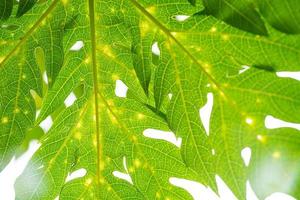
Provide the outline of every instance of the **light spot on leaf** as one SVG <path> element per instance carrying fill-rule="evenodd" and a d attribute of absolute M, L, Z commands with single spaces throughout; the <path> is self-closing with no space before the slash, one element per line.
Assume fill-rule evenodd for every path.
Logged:
<path fill-rule="evenodd" d="M 117 80 L 119 79 L 119 75 L 115 74 L 112 75 L 112 80 L 116 81 Z"/>
<path fill-rule="evenodd" d="M 252 118 L 248 117 L 246 117 L 245 121 L 248 125 L 252 125 L 254 122 Z"/>
<path fill-rule="evenodd" d="M 14 111 L 15 115 L 16 114 L 20 112 L 20 109 L 19 108 L 15 108 Z"/>
<path fill-rule="evenodd" d="M 93 146 L 96 147 L 97 147 L 97 139 L 96 134 L 93 134 L 92 139 L 93 137 Z"/>
<path fill-rule="evenodd" d="M 257 136 L 257 140 L 258 140 L 263 143 L 267 142 L 266 141 L 266 136 L 258 135 Z"/>
<path fill-rule="evenodd" d="M 133 162 L 135 167 L 138 168 L 141 166 L 141 163 L 139 159 L 135 159 L 134 162 Z"/>
<path fill-rule="evenodd" d="M 109 57 L 114 58 L 115 56 L 112 50 L 111 46 L 107 45 L 104 45 L 100 47 L 103 53 Z"/>
<path fill-rule="evenodd" d="M 140 28 L 142 38 L 143 36 L 144 38 L 146 34 L 150 32 L 151 32 L 153 26 L 147 21 L 141 21 L 139 26 Z"/>
<path fill-rule="evenodd" d="M 87 178 L 85 181 L 84 185 L 87 186 L 89 186 L 92 182 L 92 178 Z"/>
<path fill-rule="evenodd" d="M 116 9 L 112 7 L 111 10 L 110 8 L 111 13 L 115 13 L 116 11 Z"/>
<path fill-rule="evenodd" d="M 279 151 L 275 151 L 274 153 L 273 151 L 272 157 L 276 159 L 279 159 L 281 157 L 281 153 Z"/>
<path fill-rule="evenodd" d="M 76 133 L 75 131 L 74 137 L 75 139 L 80 140 L 82 136 L 82 133 L 78 131 Z"/>
<path fill-rule="evenodd" d="M 1 120 L 1 121 L 3 124 L 8 123 L 8 117 L 3 117 Z"/>
<path fill-rule="evenodd" d="M 212 28 L 211 26 L 210 32 L 212 32 L 213 33 L 217 31 L 217 28 L 213 26 Z"/>
<path fill-rule="evenodd" d="M 156 7 L 154 6 L 150 6 L 145 9 L 149 12 L 149 13 L 154 14 L 156 10 Z"/>
<path fill-rule="evenodd" d="M 134 143 L 137 143 L 138 140 L 136 136 L 132 135 L 131 137 L 131 141 Z"/>
<path fill-rule="evenodd" d="M 261 103 L 261 102 L 260 98 L 257 98 L 256 101 L 256 103 Z"/>
<path fill-rule="evenodd" d="M 226 41 L 230 39 L 230 38 L 228 34 L 222 34 L 221 37 L 224 41 Z"/>
<path fill-rule="evenodd" d="M 0 63 L 2 63 L 2 62 L 5 58 L 6 57 L 2 56 L 0 58 Z"/>
<path fill-rule="evenodd" d="M 137 116 L 138 119 L 141 120 L 145 118 L 145 115 L 141 113 L 138 113 Z"/>
<path fill-rule="evenodd" d="M 37 119 L 40 113 L 40 110 L 36 110 L 36 119 Z"/>
<path fill-rule="evenodd" d="M 160 192 L 156 192 L 156 198 L 159 198 L 157 199 L 161 198 L 161 196 Z"/>
<path fill-rule="evenodd" d="M 67 5 L 69 0 L 61 0 L 64 5 Z"/>
<path fill-rule="evenodd" d="M 91 61 L 91 57 L 89 56 L 87 56 L 84 61 L 85 64 L 89 64 Z"/>
<path fill-rule="evenodd" d="M 215 155 L 215 149 L 212 149 L 212 155 Z"/>

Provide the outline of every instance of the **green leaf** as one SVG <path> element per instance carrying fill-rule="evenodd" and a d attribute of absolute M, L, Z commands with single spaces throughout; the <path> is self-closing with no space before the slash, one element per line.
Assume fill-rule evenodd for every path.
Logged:
<path fill-rule="evenodd" d="M 264 35 L 268 35 L 268 33 L 263 21 L 262 21 L 261 17 L 257 11 L 256 11 L 254 6 L 252 2 L 248 0 L 236 1 L 238 0 L 202 0 L 205 7 L 204 13 L 215 17 L 222 20 L 231 25 L 241 29 L 255 34 Z"/>
<path fill-rule="evenodd" d="M 2 0 L 0 3 L 0 20 L 5 20 L 7 19 L 12 15 L 10 14 L 14 13 L 13 8 L 14 4 L 14 0 Z M 19 1 L 18 2 L 18 8 L 16 13 L 16 17 L 20 17 L 30 10 L 37 2 L 37 0 L 21 0 Z M 40 2 L 42 2 L 41 0 Z"/>
<path fill-rule="evenodd" d="M 37 0 L 20 0 L 19 3 L 18 11 L 17 12 L 16 16 L 19 17 L 21 16 L 33 7 Z"/>
<path fill-rule="evenodd" d="M 3 20 L 7 19 L 11 14 L 13 7 L 13 0 L 4 0 L 0 2 L 0 19 Z"/>
<path fill-rule="evenodd" d="M 133 58 L 132 59 L 135 71 L 144 90 L 147 95 L 148 95 L 148 89 L 151 77 L 151 68 L 152 62 L 152 54 L 151 49 L 147 48 L 153 44 L 154 35 L 147 33 L 143 33 L 142 31 L 140 34 L 137 34 L 141 36 L 141 38 L 133 39 L 138 41 L 133 41 L 132 46 L 132 54 Z M 138 29 L 135 31 L 139 31 Z"/>
<path fill-rule="evenodd" d="M 273 1 L 267 0 L 263 0 L 265 1 L 256 1 L 260 10 L 260 11 L 266 20 L 273 26 L 277 29 L 283 32 L 291 34 L 299 34 L 300 32 L 300 27 L 299 23 L 300 17 L 300 6 L 298 1 L 292 0 L 281 1 L 279 0 Z"/>
<path fill-rule="evenodd" d="M 207 1 L 199 2 L 183 0 L 172 2 L 168 0 L 154 1 L 147 0 L 109 1 L 54 0 L 36 4 L 30 12 L 25 12 L 18 19 L 4 15 L 7 20 L 2 22 L 0 32 L 0 170 L 4 168 L 14 156 L 19 156 L 33 139 L 38 140 L 41 145 L 15 184 L 17 199 L 75 199 L 193 199 L 189 193 L 172 182 L 175 178 L 199 182 L 218 194 L 217 176 L 222 179 L 238 199 L 246 199 L 246 184 L 248 180 L 259 198 L 263 199 L 275 192 L 282 192 L 300 199 L 299 182 L 300 144 L 299 130 L 287 127 L 277 128 L 267 127 L 265 121 L 271 117 L 292 123 L 300 123 L 300 82 L 294 79 L 279 77 L 278 72 L 287 71 L 297 72 L 300 68 L 300 36 L 282 33 L 271 27 L 278 28 L 266 18 L 266 22 L 261 21 L 265 15 L 261 7 L 259 13 L 249 1 Z M 251 151 L 250 164 L 245 163 L 241 155 L 244 150 Z M 212 109 L 206 118 L 209 124 L 204 121 L 202 111 L 210 105 Z M 85 173 L 71 181 L 69 175 L 80 171 Z M 48 131 L 44 124 L 49 120 L 54 122 Z M 0 4 L 0 12 L 9 12 L 4 4 Z M 29 9 L 30 0 L 23 7 Z M 280 15 L 279 21 L 287 19 Z M 204 12 L 211 15 L 198 15 Z M 119 87 L 124 88 L 120 95 Z"/>
<path fill-rule="evenodd" d="M 196 4 L 196 0 L 188 0 L 191 4 L 195 6 Z"/>

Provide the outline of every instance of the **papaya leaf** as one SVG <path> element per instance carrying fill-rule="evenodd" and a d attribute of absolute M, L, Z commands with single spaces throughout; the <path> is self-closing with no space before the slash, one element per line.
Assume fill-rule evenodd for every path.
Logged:
<path fill-rule="evenodd" d="M 37 0 L 20 0 L 19 3 L 18 10 L 16 16 L 19 17 L 21 16 L 32 8 L 35 4 Z"/>
<path fill-rule="evenodd" d="M 246 0 L 239 1 L 237 0 L 202 0 L 205 7 L 204 13 L 215 17 L 222 20 L 231 25 L 241 29 L 255 34 L 264 35 L 268 35 L 267 30 L 261 17 L 255 8 L 253 2 Z"/>
<path fill-rule="evenodd" d="M 300 140 L 299 136 L 300 84 L 298 80 L 280 77 L 279 72 L 297 72 L 300 68 L 300 36 L 296 34 L 287 34 L 275 25 L 284 21 L 286 16 L 278 15 L 275 24 L 268 19 L 262 9 L 258 11 L 250 1 L 186 1 L 118 0 L 110 1 L 54 0 L 35 4 L 28 13 L 34 1 L 21 1 L 25 10 L 17 11 L 19 5 L 13 5 L 13 10 L 22 13 L 19 18 L 9 17 L 12 8 L 8 6 L 9 1 L 0 1 L 1 22 L 0 42 L 0 170 L 4 169 L 14 156 L 19 156 L 33 139 L 41 144 L 15 183 L 16 199 L 63 199 L 179 199 L 184 200 L 193 199 L 193 194 L 173 180 L 190 181 L 200 183 L 219 196 L 218 179 L 222 179 L 238 199 L 246 199 L 246 186 L 249 182 L 258 197 L 262 200 L 277 191 L 300 198 Z M 267 122 L 270 118 L 287 122 L 291 127 L 268 126 Z M 243 155 L 251 153 L 246 160 Z"/>
<path fill-rule="evenodd" d="M 0 2 L 0 19 L 3 20 L 7 19 L 11 14 L 13 7 L 13 0 L 4 0 Z"/>
<path fill-rule="evenodd" d="M 298 1 L 293 0 L 279 1 L 281 0 L 272 1 L 268 0 L 258 1 L 260 0 L 256 1 L 256 2 L 263 16 L 272 26 L 281 31 L 286 33 L 293 34 L 299 34 L 300 32 L 300 27 L 299 23 L 300 17 L 300 6 Z"/>

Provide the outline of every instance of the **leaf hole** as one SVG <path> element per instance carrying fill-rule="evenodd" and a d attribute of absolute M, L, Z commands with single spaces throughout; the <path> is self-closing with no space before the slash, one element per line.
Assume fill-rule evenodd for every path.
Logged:
<path fill-rule="evenodd" d="M 187 20 L 190 16 L 186 15 L 176 15 L 173 17 L 176 21 L 181 22 L 183 22 Z"/>
<path fill-rule="evenodd" d="M 207 96 L 207 103 L 200 109 L 199 110 L 200 119 L 201 119 L 203 126 L 206 132 L 207 136 L 209 136 L 209 126 L 210 118 L 213 106 L 213 95 L 212 93 L 208 93 Z"/>
<path fill-rule="evenodd" d="M 243 159 L 245 166 L 249 166 L 250 161 L 251 157 L 251 148 L 247 147 L 246 146 L 243 150 L 242 148 L 241 155 L 242 159 Z"/>
<path fill-rule="evenodd" d="M 85 176 L 87 172 L 86 169 L 82 168 L 80 169 L 79 169 L 71 173 L 68 173 L 68 174 L 66 178 L 65 182 L 68 182 L 75 179 L 80 178 Z"/>
<path fill-rule="evenodd" d="M 195 200 L 199 200 L 204 198 L 202 197 L 208 197 L 205 199 L 219 199 L 217 195 L 208 187 L 206 187 L 202 184 L 198 182 L 185 179 L 181 178 L 174 177 L 170 177 L 169 179 L 169 183 L 175 186 L 183 189 L 189 193 L 193 198 Z"/>
<path fill-rule="evenodd" d="M 219 175 L 216 175 L 215 177 L 217 185 L 219 196 L 220 194 L 221 199 L 226 199 L 237 200 L 237 199 L 233 193 L 227 185 L 222 179 Z"/>
<path fill-rule="evenodd" d="M 20 156 L 16 158 L 15 155 L 11 160 L 0 173 L 0 188 L 1 200 L 6 199 L 15 199 L 15 192 L 14 187 L 16 179 L 22 174 L 26 167 L 28 163 L 34 154 L 39 148 L 41 145 L 37 140 L 34 140 L 30 141 L 28 149 Z M 24 188 L 28 188 L 31 184 L 28 184 L 24 186 Z M 34 182 L 31 178 L 30 183 Z"/>
<path fill-rule="evenodd" d="M 49 131 L 53 124 L 53 121 L 51 116 L 47 116 L 39 125 L 43 130 L 45 134 L 46 133 Z"/>
<path fill-rule="evenodd" d="M 157 56 L 160 56 L 160 50 L 158 44 L 158 42 L 154 42 L 151 48 L 153 54 Z"/>
<path fill-rule="evenodd" d="M 293 197 L 284 193 L 278 192 L 274 192 L 276 193 L 273 193 L 264 200 L 295 200 L 297 199 Z"/>
<path fill-rule="evenodd" d="M 143 134 L 144 136 L 149 138 L 161 140 L 164 140 L 171 143 L 180 148 L 182 142 L 182 138 L 180 137 L 176 138 L 175 134 L 172 132 L 168 131 L 164 131 L 155 129 L 149 129 L 151 128 L 143 130 Z"/>
<path fill-rule="evenodd" d="M 295 72 L 283 71 L 281 72 L 276 72 L 276 74 L 278 77 L 285 78 L 290 78 L 300 81 L 300 72 Z"/>
<path fill-rule="evenodd" d="M 65 100 L 64 103 L 66 107 L 68 107 L 72 105 L 73 105 L 77 98 L 75 94 L 73 93 L 75 92 L 71 92 Z"/>
<path fill-rule="evenodd" d="M 250 67 L 246 65 L 243 65 L 241 69 L 239 70 L 239 74 L 241 74 L 245 72 L 250 69 Z"/>
<path fill-rule="evenodd" d="M 122 98 L 125 98 L 127 95 L 128 88 L 123 81 L 119 80 L 116 80 L 115 95 Z"/>
<path fill-rule="evenodd" d="M 84 45 L 83 41 L 79 40 L 81 41 L 76 41 L 70 49 L 70 51 L 78 51 L 84 47 Z"/>
<path fill-rule="evenodd" d="M 246 199 L 249 200 L 259 200 L 256 195 L 252 188 L 249 180 L 247 180 L 246 185 Z"/>
<path fill-rule="evenodd" d="M 267 117 L 266 115 L 265 122 L 265 127 L 268 129 L 273 129 L 286 127 L 293 128 L 299 130 L 300 130 L 300 124 L 287 122 L 273 117 L 274 116 L 269 115 Z"/>
<path fill-rule="evenodd" d="M 126 158 L 124 155 L 123 160 L 123 166 L 125 170 L 126 173 L 125 173 L 118 171 L 113 171 L 112 175 L 113 174 L 116 177 L 126 181 L 133 185 L 133 182 L 130 175 L 129 175 L 126 162 Z"/>

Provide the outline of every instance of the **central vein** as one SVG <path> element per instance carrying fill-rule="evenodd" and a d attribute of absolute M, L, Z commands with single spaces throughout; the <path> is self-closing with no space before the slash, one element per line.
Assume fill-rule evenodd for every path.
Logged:
<path fill-rule="evenodd" d="M 94 95 L 95 113 L 96 127 L 97 151 L 97 169 L 96 173 L 97 179 L 97 184 L 99 184 L 100 176 L 100 164 L 101 157 L 100 159 L 101 153 L 100 139 L 101 140 L 99 125 L 99 120 L 98 101 L 98 91 L 99 93 L 98 86 L 98 74 L 97 70 L 96 51 L 96 42 L 95 23 L 95 13 L 94 0 L 89 0 L 89 8 L 90 28 L 91 45 L 92 49 L 92 57 L 93 75 Z"/>

